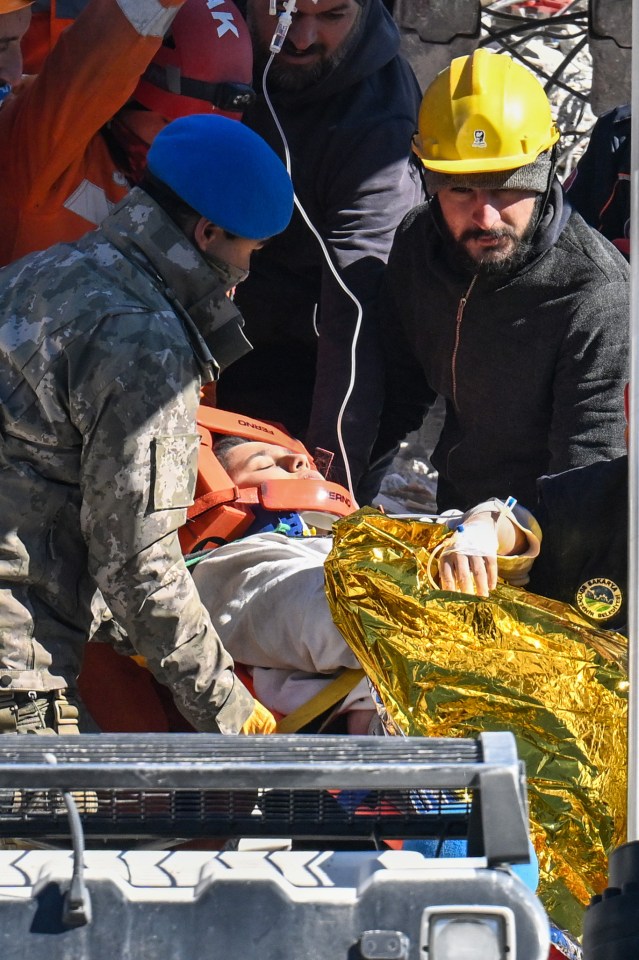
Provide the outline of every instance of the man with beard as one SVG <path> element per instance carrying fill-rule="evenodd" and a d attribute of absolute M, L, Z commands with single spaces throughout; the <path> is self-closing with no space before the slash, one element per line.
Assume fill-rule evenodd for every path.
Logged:
<path fill-rule="evenodd" d="M 218 402 L 225 409 L 283 423 L 291 433 L 301 438 L 312 453 L 319 446 L 335 455 L 330 479 L 347 484 L 337 425 L 351 377 L 353 340 L 357 329 L 354 385 L 341 425 L 352 480 L 360 502 L 368 502 L 376 484 L 360 485 L 367 468 L 383 394 L 383 364 L 372 310 L 396 227 L 406 212 L 423 198 L 418 169 L 410 150 L 421 95 L 411 68 L 398 53 L 400 40 L 397 28 L 380 0 L 299 0 L 282 49 L 273 59 L 266 76 L 266 88 L 289 147 L 296 195 L 324 243 L 338 274 L 363 307 L 360 327 L 358 306 L 341 287 L 330 270 L 319 243 L 298 210 L 286 231 L 253 257 L 251 276 L 236 295 L 254 351 L 222 375 L 218 388 Z M 244 7 L 252 36 L 255 61 L 254 86 L 259 92 L 278 20 L 269 14 L 269 0 L 246 0 Z M 244 121 L 284 157 L 283 140 L 263 94 L 245 113 Z"/>
<path fill-rule="evenodd" d="M 411 430 L 417 428 L 437 394 L 446 399 L 445 420 L 431 461 L 439 472 L 438 509 L 465 508 L 494 496 L 535 503 L 537 477 L 624 454 L 624 420 L 621 400 L 627 374 L 629 301 L 628 268 L 620 253 L 571 209 L 553 172 L 558 134 L 543 88 L 528 70 L 508 57 L 479 49 L 472 56 L 455 59 L 432 83 L 423 97 L 415 148 L 423 163 L 430 201 L 410 212 L 398 229 L 387 267 L 381 304 L 384 349 L 388 367 L 386 400 L 376 447 L 377 455 L 392 449 Z"/>

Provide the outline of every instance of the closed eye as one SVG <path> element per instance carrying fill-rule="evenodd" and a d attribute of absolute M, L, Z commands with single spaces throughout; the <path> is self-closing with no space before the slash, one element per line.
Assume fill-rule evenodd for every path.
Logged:
<path fill-rule="evenodd" d="M 277 465 L 272 458 L 268 457 L 268 458 L 260 456 L 252 461 L 250 465 L 251 469 L 256 471 L 267 470 L 272 468 Z"/>

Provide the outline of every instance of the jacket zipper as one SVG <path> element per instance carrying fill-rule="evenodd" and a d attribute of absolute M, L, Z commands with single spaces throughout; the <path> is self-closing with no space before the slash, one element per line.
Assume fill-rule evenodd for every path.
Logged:
<path fill-rule="evenodd" d="M 452 390 L 453 402 L 456 410 L 459 411 L 457 399 L 456 361 L 460 339 L 461 327 L 465 307 L 478 277 L 477 273 L 473 278 L 465 294 L 459 301 L 456 318 L 455 337 L 454 346 L 451 359 L 451 368 Z"/>
<path fill-rule="evenodd" d="M 459 301 L 456 318 L 455 338 L 451 361 L 452 399 L 456 411 L 459 412 L 459 407 L 457 401 L 456 363 L 461 331 L 461 325 L 465 308 L 474 286 L 478 278 L 478 273 L 473 278 L 465 294 Z M 446 466 L 447 474 L 450 478 L 450 458 L 460 444 L 455 444 L 448 452 L 446 459 Z"/>

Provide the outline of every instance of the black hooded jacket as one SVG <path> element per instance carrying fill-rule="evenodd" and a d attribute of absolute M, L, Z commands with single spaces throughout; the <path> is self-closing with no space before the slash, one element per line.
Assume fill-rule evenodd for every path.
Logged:
<path fill-rule="evenodd" d="M 344 280 L 363 305 L 363 317 L 357 347 L 355 385 L 342 425 L 354 483 L 365 470 L 376 429 L 383 390 L 383 365 L 371 306 L 377 294 L 395 230 L 405 213 L 423 198 L 417 167 L 411 158 L 410 141 L 415 129 L 420 92 L 411 68 L 399 54 L 398 30 L 380 0 L 366 0 L 350 52 L 327 77 L 301 93 L 268 90 L 287 138 L 296 193 Z M 238 288 L 236 299 L 246 322 L 245 331 L 255 350 L 225 372 L 218 386 L 218 403 L 225 408 L 281 422 L 303 439 L 311 451 L 318 446 L 335 452 L 338 470 L 334 478 L 343 480 L 336 431 L 337 417 L 351 377 L 351 350 L 358 309 L 338 285 L 324 261 L 318 242 L 297 210 L 288 229 L 252 256 L 250 277 Z M 259 96 L 256 105 L 246 113 L 244 121 L 284 157 L 282 142 L 263 96 Z M 255 77 L 255 88 L 261 91 L 261 77 Z"/>
<path fill-rule="evenodd" d="M 382 298 L 383 345 L 388 364 L 387 398 L 378 443 L 378 453 L 390 448 L 419 424 L 437 393 L 446 399 L 445 422 L 431 462 L 439 472 L 438 507 L 465 509 L 492 496 L 513 496 L 525 504 L 536 502 L 536 477 L 624 454 L 623 386 L 627 378 L 629 301 L 628 267 L 620 253 L 571 209 L 556 180 L 527 261 L 505 280 L 479 275 L 471 288 L 472 276 L 457 270 L 446 255 L 434 212 L 439 204 L 422 205 L 407 216 L 398 230 L 389 261 Z"/>

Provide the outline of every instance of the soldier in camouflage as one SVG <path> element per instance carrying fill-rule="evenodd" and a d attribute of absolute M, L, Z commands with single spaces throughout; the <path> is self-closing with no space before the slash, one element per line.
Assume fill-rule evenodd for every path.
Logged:
<path fill-rule="evenodd" d="M 59 244 L 0 271 L 0 730 L 5 731 L 77 729 L 74 686 L 85 645 L 96 623 L 110 615 L 158 679 L 170 687 L 181 711 L 198 730 L 229 733 L 260 728 L 247 722 L 256 706 L 238 679 L 202 604 L 181 555 L 177 535 L 195 490 L 198 444 L 196 413 L 202 383 L 216 378 L 220 368 L 250 348 L 241 332 L 242 320 L 226 293 L 245 274 L 252 248 L 287 225 L 292 211 L 292 188 L 284 166 L 260 138 L 239 123 L 215 115 L 188 117 L 170 124 L 157 139 L 149 156 L 150 179 L 145 190 L 136 187 L 99 229 L 74 244 Z"/>

